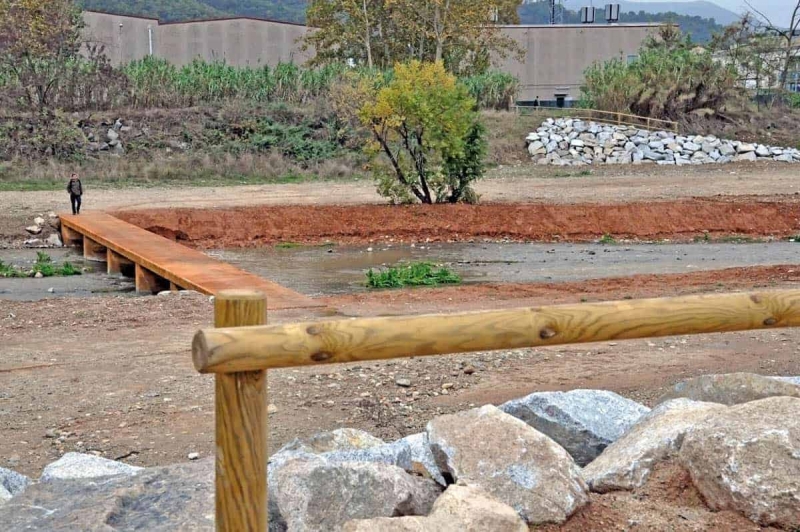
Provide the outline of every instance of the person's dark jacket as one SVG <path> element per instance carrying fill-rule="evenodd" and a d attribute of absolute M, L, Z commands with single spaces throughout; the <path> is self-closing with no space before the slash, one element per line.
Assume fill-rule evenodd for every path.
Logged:
<path fill-rule="evenodd" d="M 67 191 L 72 195 L 81 196 L 83 192 L 82 187 L 81 181 L 78 179 L 74 180 L 70 180 L 67 186 Z"/>

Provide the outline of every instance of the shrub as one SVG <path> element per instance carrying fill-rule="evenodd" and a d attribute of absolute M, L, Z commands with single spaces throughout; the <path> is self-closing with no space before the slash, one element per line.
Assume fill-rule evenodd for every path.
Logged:
<path fill-rule="evenodd" d="M 640 51 L 638 59 L 630 63 L 618 58 L 594 65 L 586 69 L 582 100 L 587 107 L 616 112 L 626 112 L 648 117 L 675 120 L 691 115 L 706 117 L 717 115 L 743 97 L 743 92 L 737 85 L 738 75 L 734 67 L 715 61 L 710 52 L 695 50 L 690 41 L 671 38 L 662 38 L 648 41 Z"/>
<path fill-rule="evenodd" d="M 424 63 L 413 61 L 406 64 L 397 64 L 391 79 L 367 78 L 360 80 L 356 92 L 349 97 L 353 101 L 366 101 L 357 112 L 360 122 L 371 134 L 374 140 L 368 148 L 375 155 L 381 154 L 391 166 L 377 165 L 375 172 L 379 192 L 394 202 L 409 202 L 413 197 L 423 203 L 455 202 L 469 196 L 468 184 L 482 175 L 485 152 L 485 129 L 480 125 L 475 101 L 453 75 L 446 72 L 442 63 Z"/>
<path fill-rule="evenodd" d="M 434 286 L 442 284 L 458 284 L 462 281 L 461 277 L 446 268 L 437 266 L 428 262 L 418 262 L 389 268 L 375 272 L 371 268 L 367 273 L 367 286 L 371 288 L 400 288 L 408 286 Z"/>

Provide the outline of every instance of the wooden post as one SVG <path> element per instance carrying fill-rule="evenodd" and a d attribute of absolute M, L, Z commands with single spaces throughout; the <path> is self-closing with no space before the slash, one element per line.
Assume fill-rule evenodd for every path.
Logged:
<path fill-rule="evenodd" d="M 62 241 L 64 246 L 73 247 L 78 247 L 82 246 L 83 235 L 80 233 L 67 226 L 62 222 L 61 225 L 61 231 Z"/>
<path fill-rule="evenodd" d="M 135 274 L 134 269 L 136 264 L 111 249 L 107 249 L 107 274 L 114 276 L 126 276 L 124 275 L 134 276 Z"/>
<path fill-rule="evenodd" d="M 216 503 L 216 530 L 228 532 L 251 531 L 265 532 L 268 526 L 267 473 L 268 450 L 267 445 L 268 430 L 267 423 L 267 372 L 263 370 L 215 375 L 216 461 L 215 499 Z M 266 321 L 266 296 L 259 291 L 221 291 L 215 298 L 215 328 L 264 325 Z"/>
<path fill-rule="evenodd" d="M 107 258 L 107 248 L 94 240 L 84 235 L 83 242 L 83 251 L 84 259 L 95 262 L 106 262 Z"/>
<path fill-rule="evenodd" d="M 169 290 L 169 281 L 159 276 L 137 263 L 135 266 L 135 282 L 136 292 L 142 294 L 155 294 L 164 291 Z"/>

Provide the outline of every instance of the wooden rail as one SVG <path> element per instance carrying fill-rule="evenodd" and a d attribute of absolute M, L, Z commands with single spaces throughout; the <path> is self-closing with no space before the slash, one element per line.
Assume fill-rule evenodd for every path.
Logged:
<path fill-rule="evenodd" d="M 442 315 L 349 319 L 255 327 L 263 316 L 263 295 L 251 293 L 221 293 L 216 300 L 215 323 L 220 328 L 198 331 L 192 345 L 194 366 L 202 373 L 215 373 L 217 414 L 216 521 L 218 530 L 266 530 L 268 515 L 266 496 L 266 435 L 267 431 L 266 382 L 268 369 L 320 364 L 377 360 L 399 357 L 439 355 L 466 352 L 678 335 L 713 333 L 800 326 L 800 289 L 767 292 L 723 294 L 568 305 Z"/>
<path fill-rule="evenodd" d="M 626 125 L 635 127 L 639 127 L 650 130 L 659 129 L 679 133 L 679 126 L 678 122 L 618 112 L 579 108 L 555 108 L 539 107 L 515 106 L 516 111 L 521 114 L 531 114 L 535 115 L 540 114 L 547 117 L 551 117 L 556 115 L 566 117 L 583 119 L 620 125 Z"/>

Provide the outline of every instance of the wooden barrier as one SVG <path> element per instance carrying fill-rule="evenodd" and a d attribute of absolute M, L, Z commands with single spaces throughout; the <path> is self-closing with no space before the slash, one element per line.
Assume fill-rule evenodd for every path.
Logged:
<path fill-rule="evenodd" d="M 557 108 L 539 107 L 515 106 L 516 112 L 534 115 L 554 116 L 576 118 L 629 126 L 638 127 L 650 130 L 655 129 L 661 129 L 679 133 L 679 123 L 672 121 L 618 112 L 579 108 Z"/>
<path fill-rule="evenodd" d="M 268 526 L 267 470 L 268 451 L 267 444 L 267 372 L 262 370 L 217 374 L 215 378 L 216 459 L 215 474 L 216 527 L 220 531 L 266 531 Z M 226 291 L 215 297 L 215 327 L 228 327 L 262 325 L 266 323 L 266 297 L 259 292 L 236 291 Z"/>
<path fill-rule="evenodd" d="M 258 326 L 265 321 L 264 296 L 254 292 L 222 292 L 215 302 L 215 326 L 221 328 L 198 331 L 192 345 L 194 366 L 202 373 L 216 373 L 216 529 L 266 531 L 268 518 L 267 491 L 267 370 L 273 368 L 371 360 L 626 339 L 800 326 L 800 289 L 769 292 L 723 294 L 568 305 L 442 315 L 348 319 L 269 326 Z"/>

